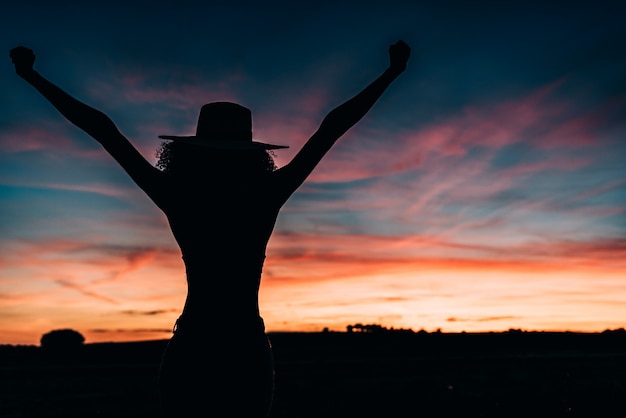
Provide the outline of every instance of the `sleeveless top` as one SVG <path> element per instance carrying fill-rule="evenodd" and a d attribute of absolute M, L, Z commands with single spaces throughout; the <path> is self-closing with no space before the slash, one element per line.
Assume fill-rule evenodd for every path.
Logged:
<path fill-rule="evenodd" d="M 258 295 L 266 248 L 275 224 L 281 204 L 271 173 L 267 173 L 254 179 L 238 179 L 227 184 L 202 184 L 203 189 L 199 190 L 198 185 L 181 185 L 171 188 L 168 198 L 174 203 L 164 208 L 173 234 L 181 250 L 186 271 L 187 287 L 187 296 L 182 314 L 176 328 L 191 330 L 198 326 L 205 330 L 208 323 L 212 328 L 226 329 L 263 326 L 259 312 Z"/>

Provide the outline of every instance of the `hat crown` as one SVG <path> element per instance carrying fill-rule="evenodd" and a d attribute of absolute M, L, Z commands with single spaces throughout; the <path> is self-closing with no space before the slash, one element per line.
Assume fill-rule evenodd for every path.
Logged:
<path fill-rule="evenodd" d="M 213 102 L 202 106 L 198 119 L 196 131 L 196 136 L 201 138 L 227 140 L 248 141 L 252 141 L 252 122 L 251 111 L 247 108 L 238 104 L 229 102 Z"/>

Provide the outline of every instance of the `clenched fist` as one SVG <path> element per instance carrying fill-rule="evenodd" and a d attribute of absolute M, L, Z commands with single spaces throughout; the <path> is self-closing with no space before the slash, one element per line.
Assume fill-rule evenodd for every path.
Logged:
<path fill-rule="evenodd" d="M 33 70 L 33 66 L 35 59 L 35 55 L 32 50 L 23 46 L 19 46 L 10 50 L 10 54 L 13 63 L 15 67 L 16 73 L 21 76 Z"/>
<path fill-rule="evenodd" d="M 390 69 L 399 73 L 405 70 L 410 54 L 410 48 L 404 41 L 400 40 L 389 47 Z"/>

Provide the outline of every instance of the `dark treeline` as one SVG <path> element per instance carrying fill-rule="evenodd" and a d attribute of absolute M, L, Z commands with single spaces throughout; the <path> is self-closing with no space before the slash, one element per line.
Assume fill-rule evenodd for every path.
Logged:
<path fill-rule="evenodd" d="M 626 353 L 626 331 L 622 329 L 593 333 L 527 331 L 512 329 L 505 332 L 468 333 L 453 333 L 417 331 L 403 329 L 397 330 L 377 326 L 363 325 L 348 326 L 348 332 L 325 331 L 321 332 L 275 332 L 269 334 L 277 359 L 288 359 L 301 357 L 314 358 L 348 358 L 353 359 L 375 357 L 450 356 L 480 356 L 559 355 L 615 354 Z M 39 346 L 29 345 L 0 345 L 0 365 L 15 365 L 21 363 L 40 364 L 58 361 L 68 362 L 107 363 L 157 363 L 168 340 L 153 340 L 155 341 L 90 343 L 83 344 L 80 348 L 65 352 L 61 350 L 51 351 Z"/>

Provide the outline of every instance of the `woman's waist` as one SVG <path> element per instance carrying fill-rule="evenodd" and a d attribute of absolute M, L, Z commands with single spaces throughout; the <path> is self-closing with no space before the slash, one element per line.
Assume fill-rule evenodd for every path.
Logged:
<path fill-rule="evenodd" d="M 183 311 L 181 315 L 176 321 L 173 330 L 177 334 L 194 334 L 199 333 L 203 334 L 220 332 L 221 333 L 265 333 L 265 325 L 263 320 L 258 314 L 250 314 L 246 316 L 240 315 L 233 316 L 221 315 L 203 315 Z"/>
<path fill-rule="evenodd" d="M 181 246 L 182 258 L 187 266 L 216 266 L 246 267 L 257 269 L 262 267 L 266 257 L 265 252 L 265 248 L 245 248 L 241 246 L 235 248 L 231 248 L 227 246 L 216 247 L 214 244 L 209 247 L 198 246 L 188 247 Z"/>
<path fill-rule="evenodd" d="M 232 282 L 241 284 L 248 283 L 258 285 L 262 275 L 263 264 L 246 265 L 245 263 L 229 262 L 224 260 L 217 262 L 190 262 L 185 259 L 185 271 L 188 282 L 205 283 L 211 282 L 214 286 L 216 280 L 222 282 L 227 285 Z"/>

